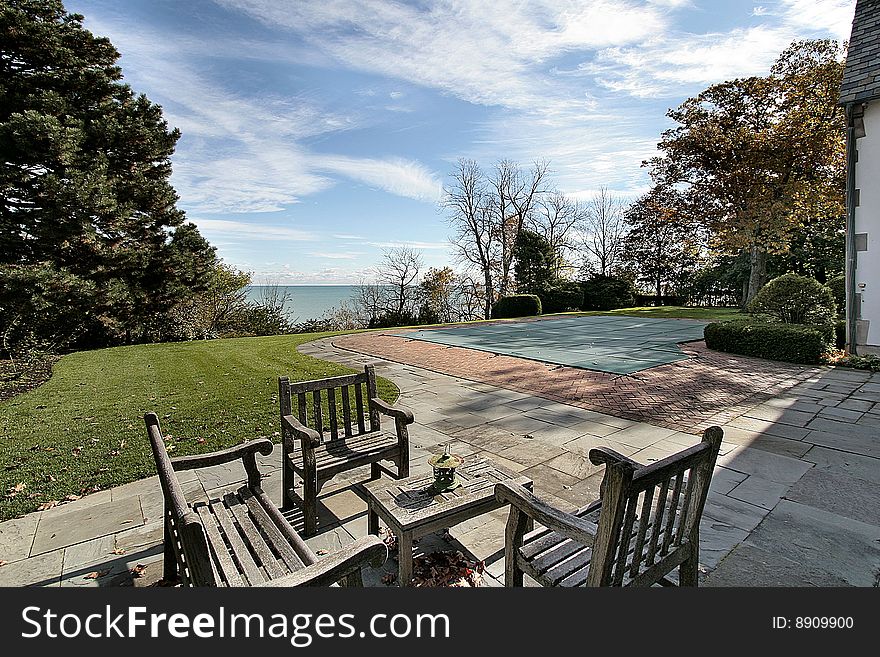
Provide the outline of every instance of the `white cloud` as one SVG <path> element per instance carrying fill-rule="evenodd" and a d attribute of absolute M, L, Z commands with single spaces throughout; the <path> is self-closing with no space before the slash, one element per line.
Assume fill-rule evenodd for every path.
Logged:
<path fill-rule="evenodd" d="M 271 225 L 264 225 L 248 222 L 215 219 L 195 218 L 189 218 L 201 231 L 207 235 L 246 237 L 257 240 L 286 241 L 314 241 L 318 237 L 313 233 L 283 226 Z"/>
<path fill-rule="evenodd" d="M 288 98 L 266 93 L 247 96 L 225 89 L 223 83 L 196 69 L 181 53 L 216 57 L 216 45 L 185 37 L 180 51 L 177 39 L 140 29 L 135 32 L 122 25 L 90 22 L 89 28 L 106 36 L 125 54 L 126 75 L 139 88 L 149 88 L 151 99 L 161 104 L 169 124 L 180 128 L 183 134 L 174 157 L 173 182 L 186 209 L 206 213 L 246 213 L 279 211 L 309 195 L 325 190 L 337 183 L 332 176 L 343 176 L 406 197 L 429 201 L 437 200 L 439 183 L 424 166 L 415 161 L 392 157 L 384 159 L 318 154 L 306 147 L 302 140 L 361 127 L 364 117 L 327 107 L 317 98 L 304 94 Z"/>
<path fill-rule="evenodd" d="M 698 34 L 684 32 L 660 34 L 635 46 L 616 46 L 599 51 L 595 58 L 585 61 L 578 69 L 608 89 L 638 97 L 679 97 L 693 89 L 733 78 L 766 73 L 777 56 L 794 40 L 828 35 L 841 41 L 849 37 L 854 5 L 854 0 L 781 0 L 779 7 L 773 11 L 757 6 L 752 14 L 764 22 L 753 27 L 735 27 L 726 32 Z"/>
<path fill-rule="evenodd" d="M 385 241 L 383 242 L 367 242 L 368 245 L 379 248 L 388 249 L 407 247 L 416 250 L 442 250 L 451 248 L 449 242 L 429 242 L 407 241 Z"/>
<path fill-rule="evenodd" d="M 318 258 L 329 259 L 354 260 L 358 256 L 363 254 L 356 252 L 313 252 L 308 254 L 309 256 Z"/>
<path fill-rule="evenodd" d="M 525 108 L 543 100 L 546 90 L 535 67 L 562 54 L 623 43 L 635 43 L 665 28 L 663 12 L 649 5 L 605 0 L 538 0 L 527 3 L 505 4 L 503 11 L 487 10 L 486 4 L 477 0 L 435 2 L 427 10 L 402 3 L 312 0 L 214 0 L 227 8 L 238 10 L 273 27 L 283 27 L 301 36 L 322 52 L 349 67 L 438 89 L 473 103 Z"/>
<path fill-rule="evenodd" d="M 432 202 L 439 200 L 441 189 L 441 182 L 437 176 L 420 163 L 402 158 L 379 159 L 359 158 L 337 155 L 314 155 L 312 162 L 316 170 L 335 173 L 400 196 Z"/>

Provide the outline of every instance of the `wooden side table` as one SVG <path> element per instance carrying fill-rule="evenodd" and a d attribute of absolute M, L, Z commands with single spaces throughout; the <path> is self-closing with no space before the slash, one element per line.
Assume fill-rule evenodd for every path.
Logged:
<path fill-rule="evenodd" d="M 433 474 L 419 475 L 400 480 L 382 479 L 365 483 L 360 487 L 368 505 L 368 533 L 378 535 L 380 518 L 396 536 L 399 549 L 399 586 L 410 586 L 413 574 L 413 541 L 420 537 L 502 507 L 504 504 L 497 501 L 494 494 L 495 484 L 503 481 L 524 486 L 531 491 L 533 482 L 529 477 L 518 475 L 484 458 L 470 458 L 455 471 L 462 485 L 450 492 L 437 493 L 432 489 Z"/>

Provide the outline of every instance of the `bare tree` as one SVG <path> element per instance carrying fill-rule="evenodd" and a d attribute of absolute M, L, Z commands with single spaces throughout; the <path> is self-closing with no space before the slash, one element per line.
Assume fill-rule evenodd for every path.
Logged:
<path fill-rule="evenodd" d="M 509 160 L 502 160 L 497 165 L 489 181 L 489 186 L 492 191 L 491 206 L 494 216 L 493 222 L 500 234 L 500 262 L 499 291 L 502 297 L 508 292 L 512 281 L 512 269 L 516 242 L 525 224 L 530 218 L 540 197 L 546 192 L 545 186 L 549 170 L 548 162 L 537 161 L 528 172 L 522 170 L 519 165 Z"/>
<path fill-rule="evenodd" d="M 511 289 L 515 247 L 516 241 L 524 226 L 530 219 L 545 189 L 549 166 L 543 162 L 536 162 L 530 170 L 525 171 L 512 161 L 503 160 L 498 163 L 490 176 L 485 176 L 474 160 L 460 160 L 452 176 L 452 185 L 445 190 L 444 206 L 449 212 L 449 219 L 453 232 L 451 240 L 461 263 L 480 272 L 484 296 L 484 318 L 491 318 L 491 306 L 497 295 L 505 296 Z"/>
<path fill-rule="evenodd" d="M 444 190 L 444 198 L 443 205 L 449 213 L 449 221 L 453 232 L 450 239 L 459 261 L 469 268 L 477 269 L 482 277 L 485 292 L 484 305 L 484 317 L 489 320 L 495 292 L 495 272 L 498 262 L 500 250 L 499 238 L 500 234 L 495 222 L 485 179 L 479 165 L 473 160 L 460 159 L 452 176 L 452 184 Z"/>
<path fill-rule="evenodd" d="M 460 319 L 464 321 L 470 321 L 480 319 L 485 305 L 486 294 L 484 286 L 469 275 L 462 275 L 459 280 L 456 291 L 456 306 Z"/>
<path fill-rule="evenodd" d="M 351 301 L 364 326 L 376 321 L 385 311 L 387 306 L 387 297 L 382 286 L 374 283 L 368 283 L 363 280 L 354 290 Z"/>
<path fill-rule="evenodd" d="M 612 274 L 621 257 L 621 248 L 627 231 L 624 219 L 625 200 L 603 186 L 587 203 L 583 217 L 584 249 L 587 253 L 588 260 L 592 260 L 599 274 L 607 276 Z"/>
<path fill-rule="evenodd" d="M 581 204 L 557 191 L 541 198 L 538 202 L 538 209 L 532 216 L 530 224 L 531 228 L 543 236 L 550 245 L 555 255 L 555 260 L 553 264 L 553 273 L 556 278 L 560 278 L 567 261 L 566 256 L 577 248 L 573 235 L 578 226 L 584 223 L 585 209 Z"/>
<path fill-rule="evenodd" d="M 422 255 L 409 247 L 404 246 L 385 250 L 381 261 L 377 267 L 377 277 L 379 284 L 390 287 L 390 302 L 388 310 L 398 317 L 402 316 L 406 311 L 413 312 L 419 296 L 419 289 L 416 283 L 423 265 Z"/>

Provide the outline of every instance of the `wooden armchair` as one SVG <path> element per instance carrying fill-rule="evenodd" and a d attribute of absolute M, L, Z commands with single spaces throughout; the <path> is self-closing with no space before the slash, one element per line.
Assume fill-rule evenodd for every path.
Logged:
<path fill-rule="evenodd" d="M 338 474 L 371 463 L 371 479 L 378 479 L 383 471 L 398 479 L 409 476 L 409 448 L 408 425 L 414 421 L 413 414 L 408 410 L 388 404 L 378 397 L 374 367 L 368 364 L 362 373 L 316 380 L 291 383 L 288 377 L 279 377 L 279 396 L 283 453 L 282 466 L 284 510 L 297 506 L 303 510 L 306 536 L 314 535 L 317 527 L 317 497 L 323 485 Z M 395 430 L 391 432 L 381 429 L 382 414 L 394 420 Z M 384 459 L 396 463 L 396 473 L 381 464 Z M 297 492 L 297 477 L 302 481 L 303 493 Z M 325 424 L 324 412 L 329 416 Z M 293 402 L 294 397 L 296 402 L 295 414 Z"/>
<path fill-rule="evenodd" d="M 701 443 L 647 466 L 642 465 L 609 449 L 592 449 L 588 455 L 594 464 L 607 464 L 599 500 L 573 513 L 567 513 L 550 506 L 522 487 L 502 483 L 496 486 L 497 500 L 512 504 L 505 535 L 505 586 L 522 586 L 524 572 L 544 586 L 627 586 L 676 585 L 666 576 L 679 567 L 679 585 L 698 586 L 699 525 L 723 434 L 721 427 L 711 427 L 704 432 Z M 528 533 L 527 528 L 532 519 L 545 527 Z"/>
<path fill-rule="evenodd" d="M 380 566 L 387 557 L 387 549 L 376 536 L 365 537 L 319 560 L 262 490 L 255 454 L 269 455 L 273 449 L 272 441 L 265 439 L 255 440 L 218 452 L 170 459 L 166 449 L 156 413 L 147 413 L 144 417 L 165 501 L 164 526 L 164 579 L 167 583 L 178 582 L 190 586 L 269 587 L 292 586 L 329 586 L 339 582 L 349 586 L 362 585 L 361 568 L 366 565 Z M 241 459 L 247 476 L 247 485 L 207 501 L 187 502 L 175 472 L 232 462 Z"/>

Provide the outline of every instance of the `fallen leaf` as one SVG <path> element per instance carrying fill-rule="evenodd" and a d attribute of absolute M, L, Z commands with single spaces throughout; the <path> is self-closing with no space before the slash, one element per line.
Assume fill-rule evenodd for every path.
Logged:
<path fill-rule="evenodd" d="M 65 497 L 65 501 L 66 501 L 70 502 L 75 501 L 81 498 L 81 496 L 73 494 L 70 494 Z"/>
<path fill-rule="evenodd" d="M 196 442 L 199 444 L 202 444 L 206 442 L 207 441 L 203 438 L 197 438 Z"/>
<path fill-rule="evenodd" d="M 323 549 L 318 549 L 320 550 L 316 550 L 316 555 L 321 556 L 328 554 L 328 551 Z"/>
<path fill-rule="evenodd" d="M 106 570 L 104 571 L 95 571 L 91 572 L 84 576 L 84 579 L 97 579 L 106 576 L 111 570 Z"/>
<path fill-rule="evenodd" d="M 142 564 L 138 564 L 129 570 L 130 574 L 134 577 L 139 578 L 143 576 L 143 574 L 147 568 L 147 565 Z"/>
<path fill-rule="evenodd" d="M 121 548 L 117 548 L 112 551 L 112 554 L 118 555 L 122 555 L 126 553 L 126 550 Z"/>
<path fill-rule="evenodd" d="M 385 574 L 382 578 L 381 582 L 387 586 L 392 585 L 397 579 L 396 575 L 392 574 Z"/>
<path fill-rule="evenodd" d="M 38 508 L 39 511 L 42 511 L 53 508 L 60 503 L 56 500 L 52 500 L 41 504 Z"/>

